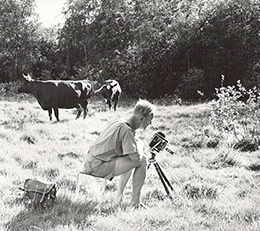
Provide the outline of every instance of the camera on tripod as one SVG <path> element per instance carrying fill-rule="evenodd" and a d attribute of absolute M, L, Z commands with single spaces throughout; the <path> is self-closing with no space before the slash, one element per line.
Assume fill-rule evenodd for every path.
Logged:
<path fill-rule="evenodd" d="M 173 191 L 174 191 L 173 187 L 170 182 L 167 178 L 160 166 L 155 159 L 155 155 L 164 150 L 164 149 L 170 153 L 170 154 L 174 154 L 174 152 L 168 148 L 166 146 L 168 142 L 165 137 L 165 134 L 159 131 L 154 134 L 149 144 L 150 150 L 150 154 L 151 152 L 152 156 L 149 160 L 148 170 L 151 164 L 153 164 L 157 172 L 160 179 L 167 194 L 171 200 L 173 200 L 169 188 Z"/>
<path fill-rule="evenodd" d="M 165 138 L 165 134 L 163 132 L 159 131 L 160 132 L 156 132 L 151 139 L 150 144 L 149 142 L 150 151 L 152 155 L 152 160 L 155 156 L 155 155 L 159 153 L 165 149 L 168 153 L 173 154 L 174 154 L 174 151 L 165 146 L 168 144 L 168 140 Z"/>

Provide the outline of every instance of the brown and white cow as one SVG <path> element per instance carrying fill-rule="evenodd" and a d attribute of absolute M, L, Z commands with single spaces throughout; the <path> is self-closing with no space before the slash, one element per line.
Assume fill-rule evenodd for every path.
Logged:
<path fill-rule="evenodd" d="M 114 80 L 108 79 L 110 80 L 106 80 L 104 85 L 102 85 L 99 89 L 95 91 L 95 94 L 101 94 L 105 99 L 107 105 L 108 105 L 110 111 L 113 103 L 114 104 L 113 106 L 115 112 L 117 107 L 118 101 L 122 92 L 122 90 L 119 83 L 115 80 Z"/>
<path fill-rule="evenodd" d="M 19 93 L 25 93 L 32 94 L 37 100 L 43 110 L 48 110 L 50 120 L 52 120 L 52 108 L 54 111 L 55 116 L 58 122 L 59 120 L 59 114 L 58 109 L 61 108 L 69 109 L 72 108 L 78 108 L 76 119 L 80 117 L 83 110 L 84 112 L 83 118 L 85 118 L 87 114 L 87 110 L 88 100 L 94 93 L 94 89 L 92 81 L 87 80 L 52 80 L 42 81 L 33 79 L 30 75 L 23 75 L 24 78 L 22 86 L 18 90 Z"/>

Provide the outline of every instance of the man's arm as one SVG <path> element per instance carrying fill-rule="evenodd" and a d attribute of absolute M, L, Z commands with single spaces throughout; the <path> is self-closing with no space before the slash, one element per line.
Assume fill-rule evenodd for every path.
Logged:
<path fill-rule="evenodd" d="M 135 153 L 129 154 L 129 158 L 134 162 L 140 162 L 142 158 L 141 159 L 141 155 L 137 152 Z"/>
<path fill-rule="evenodd" d="M 130 154 L 129 155 L 130 159 L 135 162 L 137 162 L 141 161 L 143 156 L 146 156 L 145 151 L 145 150 L 144 146 L 143 141 L 140 140 L 136 142 L 137 146 L 137 152 Z"/>

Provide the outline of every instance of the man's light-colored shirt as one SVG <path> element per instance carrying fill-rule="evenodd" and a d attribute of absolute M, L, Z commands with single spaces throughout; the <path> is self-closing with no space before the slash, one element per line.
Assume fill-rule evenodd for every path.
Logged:
<path fill-rule="evenodd" d="M 119 156 L 137 153 L 137 144 L 135 140 L 135 132 L 131 128 L 126 122 L 126 120 L 119 119 L 121 120 L 116 120 L 109 125 L 100 135 L 94 143 L 89 149 L 89 154 L 95 158 L 104 161 L 108 162 L 114 159 Z"/>

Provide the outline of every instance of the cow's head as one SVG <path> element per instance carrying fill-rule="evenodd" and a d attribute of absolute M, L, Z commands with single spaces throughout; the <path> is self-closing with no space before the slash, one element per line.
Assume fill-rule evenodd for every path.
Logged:
<path fill-rule="evenodd" d="M 30 93 L 31 91 L 31 84 L 33 80 L 31 76 L 28 74 L 29 75 L 24 75 L 23 73 L 23 80 L 22 84 L 18 89 L 18 93 Z"/>

